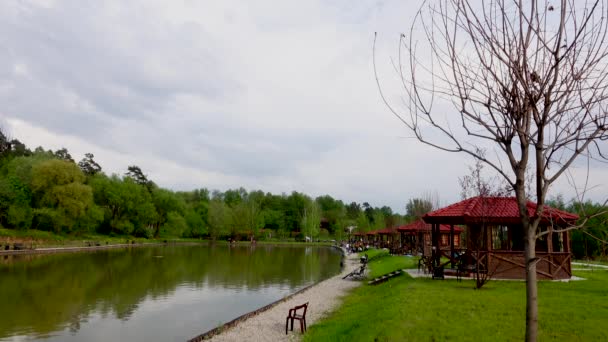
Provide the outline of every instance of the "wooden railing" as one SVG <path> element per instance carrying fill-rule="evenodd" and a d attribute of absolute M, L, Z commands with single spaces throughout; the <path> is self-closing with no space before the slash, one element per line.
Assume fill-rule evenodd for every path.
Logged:
<path fill-rule="evenodd" d="M 516 279 L 525 279 L 526 269 L 525 257 L 523 251 L 482 251 L 478 252 L 470 252 L 474 259 L 479 261 L 479 265 L 488 272 L 491 272 L 493 277 L 499 278 Z M 567 279 L 571 277 L 571 264 L 570 266 L 571 257 L 570 253 L 558 252 L 551 253 L 543 252 L 537 252 L 536 256 L 538 259 L 536 267 L 536 271 L 539 279 Z"/>

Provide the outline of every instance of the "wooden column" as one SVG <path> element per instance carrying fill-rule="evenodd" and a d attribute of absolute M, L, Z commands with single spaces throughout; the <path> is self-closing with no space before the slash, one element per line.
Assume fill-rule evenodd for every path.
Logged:
<path fill-rule="evenodd" d="M 452 223 L 450 226 L 450 254 L 451 264 L 451 268 L 453 268 L 455 267 L 454 258 L 455 251 L 454 238 L 454 226 Z"/>
<path fill-rule="evenodd" d="M 548 230 L 549 228 L 551 232 L 546 236 L 547 240 L 548 264 L 548 273 L 551 274 L 552 279 L 555 279 L 555 276 L 553 274 L 553 270 L 552 263 L 554 262 L 553 253 L 553 234 L 552 227 L 547 227 Z"/>
<path fill-rule="evenodd" d="M 433 222 L 431 225 L 431 257 L 433 265 L 434 265 L 435 261 L 435 247 L 434 249 L 435 243 L 435 225 Z"/>
<path fill-rule="evenodd" d="M 440 248 L 439 244 L 440 238 L 439 229 L 439 224 L 433 222 L 432 227 L 432 238 L 433 254 L 433 258 L 434 266 L 438 266 L 440 262 Z"/>

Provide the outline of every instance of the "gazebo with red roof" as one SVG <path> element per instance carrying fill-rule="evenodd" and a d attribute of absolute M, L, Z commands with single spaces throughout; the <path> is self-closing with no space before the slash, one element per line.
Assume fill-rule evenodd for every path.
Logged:
<path fill-rule="evenodd" d="M 445 224 L 452 225 L 463 225 L 467 227 L 466 241 L 467 253 L 474 256 L 480 265 L 495 278 L 520 279 L 525 279 L 524 232 L 521 224 L 517 202 L 514 197 L 473 197 L 427 214 L 423 218 L 424 222 L 432 224 L 432 245 L 437 253 L 433 253 L 433 258 L 438 265 L 441 254 L 440 241 L 440 225 Z M 577 215 L 546 206 L 544 206 L 539 230 L 546 233 L 536 240 L 537 272 L 539 279 L 569 279 L 571 275 L 570 239 L 568 231 L 554 233 L 554 229 L 575 224 L 578 219 Z M 536 207 L 535 203 L 528 201 L 527 206 L 528 212 L 531 218 L 535 215 Z"/>
<path fill-rule="evenodd" d="M 431 234 L 432 226 L 430 223 L 426 223 L 421 219 L 420 219 L 409 224 L 398 227 L 397 230 L 400 233 L 401 243 L 405 253 L 421 253 L 424 255 L 430 255 L 431 249 Z M 460 248 L 460 236 L 463 230 L 460 226 L 456 226 L 456 227 L 444 224 L 440 224 L 440 236 L 439 238 L 440 248 L 445 249 L 450 249 L 453 255 L 456 248 Z M 454 230 L 452 233 L 452 227 Z"/>
<path fill-rule="evenodd" d="M 373 231 L 368 231 L 365 233 L 366 237 L 365 241 L 367 244 L 371 244 L 373 245 L 376 243 L 377 239 L 377 235 L 378 235 L 376 230 L 371 230 Z"/>
<path fill-rule="evenodd" d="M 396 238 L 398 233 L 395 227 L 389 227 L 381 229 L 375 231 L 379 237 L 377 242 L 376 247 L 383 248 L 388 248 L 392 253 L 396 252 L 399 243 Z"/>

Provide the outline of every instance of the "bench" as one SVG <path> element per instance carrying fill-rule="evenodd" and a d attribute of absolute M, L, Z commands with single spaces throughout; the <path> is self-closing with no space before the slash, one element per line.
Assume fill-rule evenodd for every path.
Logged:
<path fill-rule="evenodd" d="M 366 265 L 364 264 L 350 273 L 343 277 L 342 279 L 345 279 L 349 277 L 354 277 L 361 278 L 363 275 L 365 271 Z"/>

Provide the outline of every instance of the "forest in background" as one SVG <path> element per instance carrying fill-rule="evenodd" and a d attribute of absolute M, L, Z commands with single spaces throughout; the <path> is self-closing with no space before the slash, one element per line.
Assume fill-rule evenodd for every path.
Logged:
<path fill-rule="evenodd" d="M 111 236 L 129 236 L 145 238 L 191 238 L 244 240 L 249 239 L 267 239 L 346 238 L 350 227 L 356 227 L 356 231 L 369 231 L 408 223 L 439 207 L 438 199 L 431 197 L 410 199 L 405 205 L 406 215 L 400 215 L 387 206 L 373 207 L 368 203 L 346 203 L 329 195 L 314 197 L 295 191 L 289 194 L 274 194 L 260 190 L 247 191 L 243 188 L 222 191 L 203 188 L 187 191 L 173 191 L 159 187 L 137 166 L 129 166 L 124 174 L 107 175 L 89 152 L 77 163 L 65 147 L 54 152 L 41 147 L 31 150 L 17 139 L 9 140 L 0 130 L 0 228 L 22 230 L 35 229 L 70 236 L 80 236 L 92 233 Z M 585 229 L 572 232 L 573 252 L 577 258 L 608 255 L 608 217 L 605 206 L 590 201 L 583 203 L 572 201 L 566 204 L 561 196 L 556 196 L 547 204 L 560 209 L 592 217 L 587 223 Z"/>
<path fill-rule="evenodd" d="M 203 188 L 187 191 L 173 191 L 159 187 L 137 166 L 129 166 L 123 175 L 107 175 L 89 152 L 77 163 L 65 148 L 56 151 L 46 150 L 41 147 L 31 150 L 17 139 L 10 140 L 0 131 L 0 227 L 22 230 L 33 229 L 76 236 L 92 233 L 114 236 L 129 236 L 149 238 L 177 237 L 219 239 L 279 238 L 330 237 L 341 238 L 346 235 L 345 228 L 354 226 L 363 231 L 401 224 L 407 221 L 407 217 L 394 213 L 389 206 L 373 207 L 366 202 L 361 204 L 354 202 L 347 204 L 328 195 L 313 198 L 301 192 L 274 194 L 258 190 L 248 191 L 243 188 L 222 191 Z"/>

